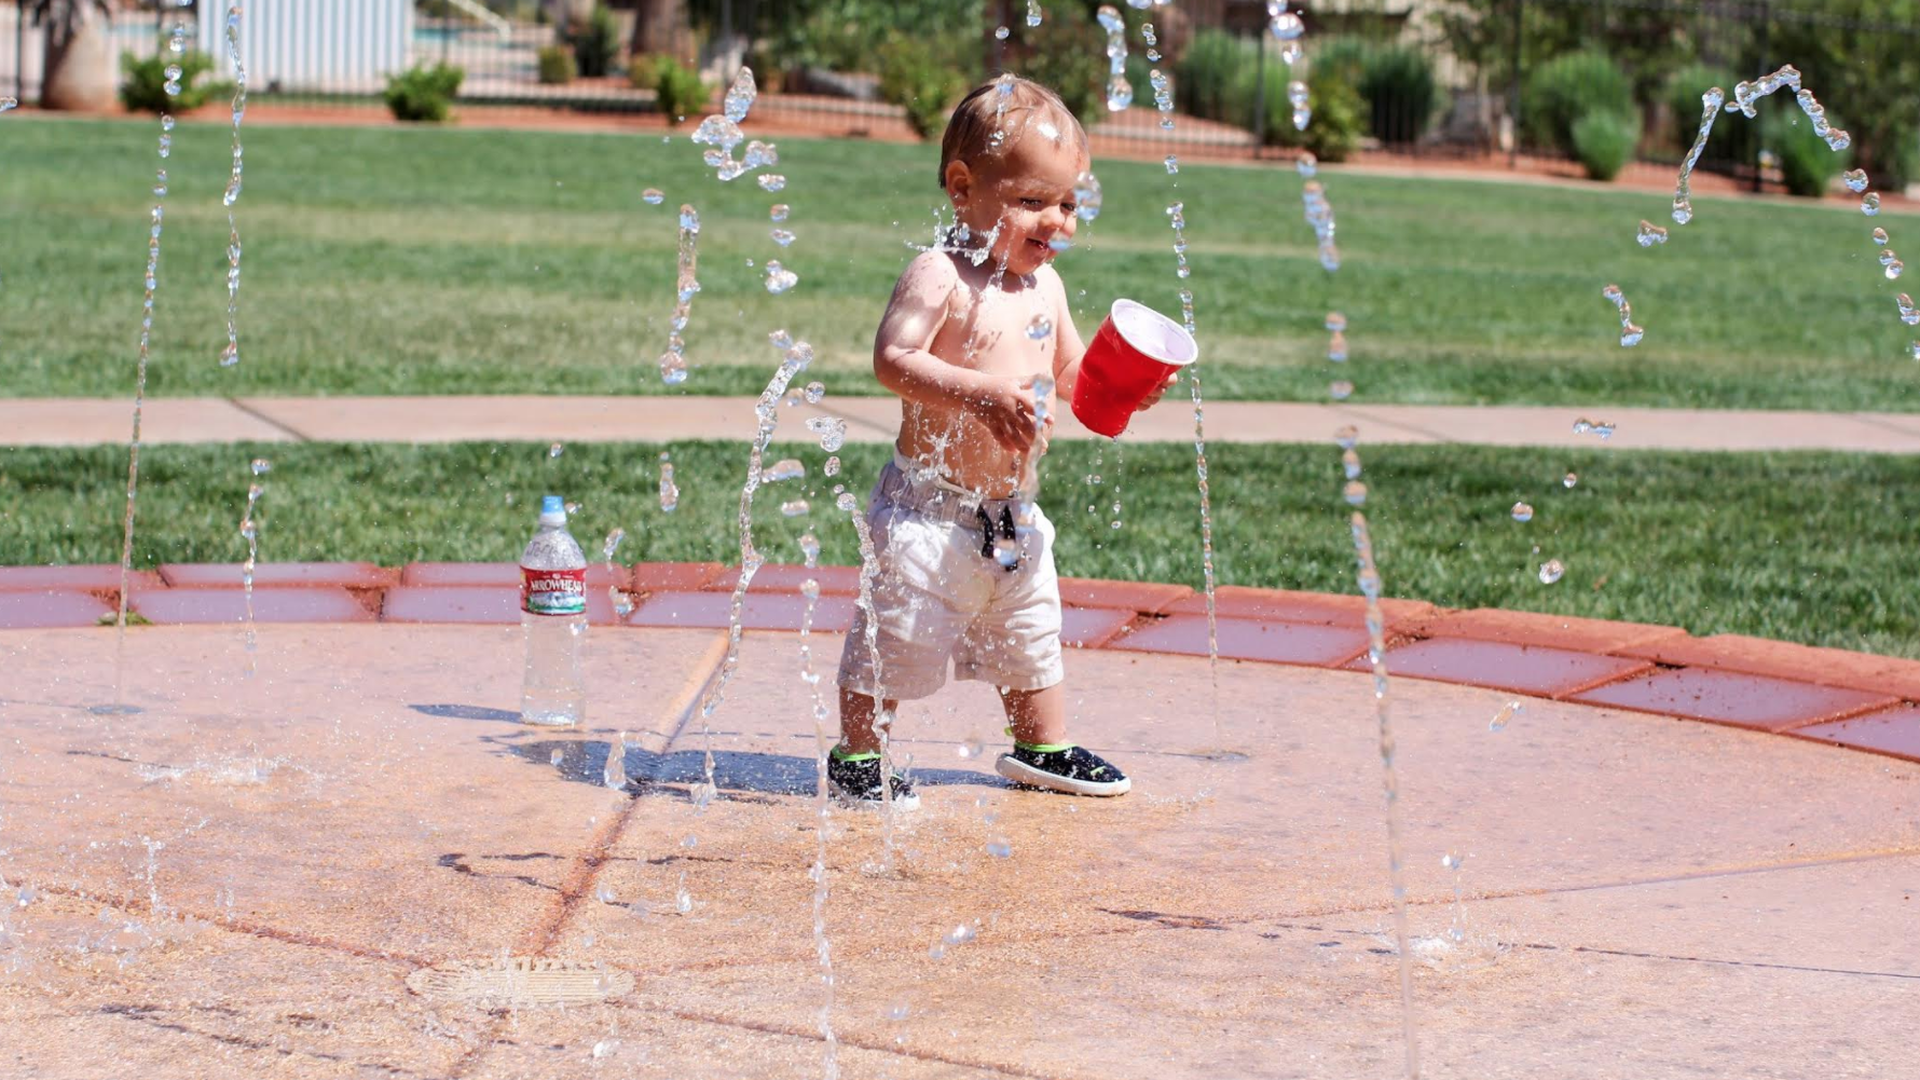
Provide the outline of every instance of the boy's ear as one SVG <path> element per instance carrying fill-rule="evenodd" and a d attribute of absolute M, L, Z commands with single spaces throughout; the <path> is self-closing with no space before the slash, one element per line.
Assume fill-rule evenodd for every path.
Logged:
<path fill-rule="evenodd" d="M 956 207 L 964 206 L 970 194 L 973 181 L 971 171 L 964 161 L 955 160 L 948 163 L 945 174 L 945 186 L 950 199 Z"/>

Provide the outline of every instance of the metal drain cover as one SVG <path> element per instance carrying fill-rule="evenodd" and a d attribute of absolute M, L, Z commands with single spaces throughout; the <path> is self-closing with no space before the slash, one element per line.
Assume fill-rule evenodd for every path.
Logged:
<path fill-rule="evenodd" d="M 414 971 L 407 976 L 407 986 L 416 994 L 433 999 L 501 1006 L 592 1003 L 630 994 L 635 981 L 629 972 L 581 962 L 530 957 L 509 957 L 478 961 L 454 961 Z"/>

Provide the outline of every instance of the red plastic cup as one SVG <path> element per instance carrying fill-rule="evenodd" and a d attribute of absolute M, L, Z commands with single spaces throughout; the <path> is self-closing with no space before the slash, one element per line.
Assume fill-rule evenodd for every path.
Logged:
<path fill-rule="evenodd" d="M 1118 299 L 1088 346 L 1080 365 L 1071 403 L 1073 414 L 1091 431 L 1115 438 L 1123 432 L 1142 402 L 1175 372 L 1198 359 L 1198 344 L 1180 324 L 1132 300 Z"/>

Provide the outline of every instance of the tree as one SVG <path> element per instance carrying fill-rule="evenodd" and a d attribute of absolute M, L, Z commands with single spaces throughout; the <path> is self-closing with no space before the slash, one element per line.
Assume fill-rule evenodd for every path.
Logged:
<path fill-rule="evenodd" d="M 1920 35 L 1920 4 L 1912 0 L 1830 0 L 1815 14 L 1777 12 L 1770 28 L 1768 64 L 1791 62 L 1803 73 L 1803 85 L 1842 119 L 1853 138 L 1855 161 L 1867 170 L 1875 188 L 1897 191 L 1920 176 L 1920 59 L 1915 53 Z M 1791 100 L 1763 103 L 1762 108 L 1793 109 Z"/>
<path fill-rule="evenodd" d="M 635 58 L 657 55 L 666 55 L 689 64 L 698 62 L 685 0 L 639 0 L 630 51 Z"/>
<path fill-rule="evenodd" d="M 37 0 L 32 9 L 33 23 L 44 27 L 43 79 L 39 105 L 43 108 L 59 110 L 102 111 L 112 109 L 115 103 L 116 75 L 109 22 L 111 10 L 108 0 Z"/>

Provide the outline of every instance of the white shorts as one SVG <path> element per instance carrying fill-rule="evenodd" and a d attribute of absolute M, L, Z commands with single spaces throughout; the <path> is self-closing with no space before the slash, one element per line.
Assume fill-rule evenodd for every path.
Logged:
<path fill-rule="evenodd" d="M 994 556 L 987 530 L 1004 537 L 1015 511 L 1011 500 L 987 500 L 936 479 L 910 477 L 916 466 L 896 455 L 876 482 L 867 513 L 879 563 L 873 586 L 875 648 L 868 650 L 866 612 L 858 610 L 845 644 L 837 678 L 839 686 L 871 696 L 907 700 L 929 697 L 944 684 L 949 661 L 957 678 L 984 681 L 1010 690 L 1040 690 L 1060 683 L 1064 676 L 1060 641 L 1061 603 L 1053 556 L 1054 527 L 1035 506 L 1032 527 L 1014 538 L 1019 561 L 1011 571 Z M 871 652 L 879 657 L 879 679 L 875 679 Z"/>

